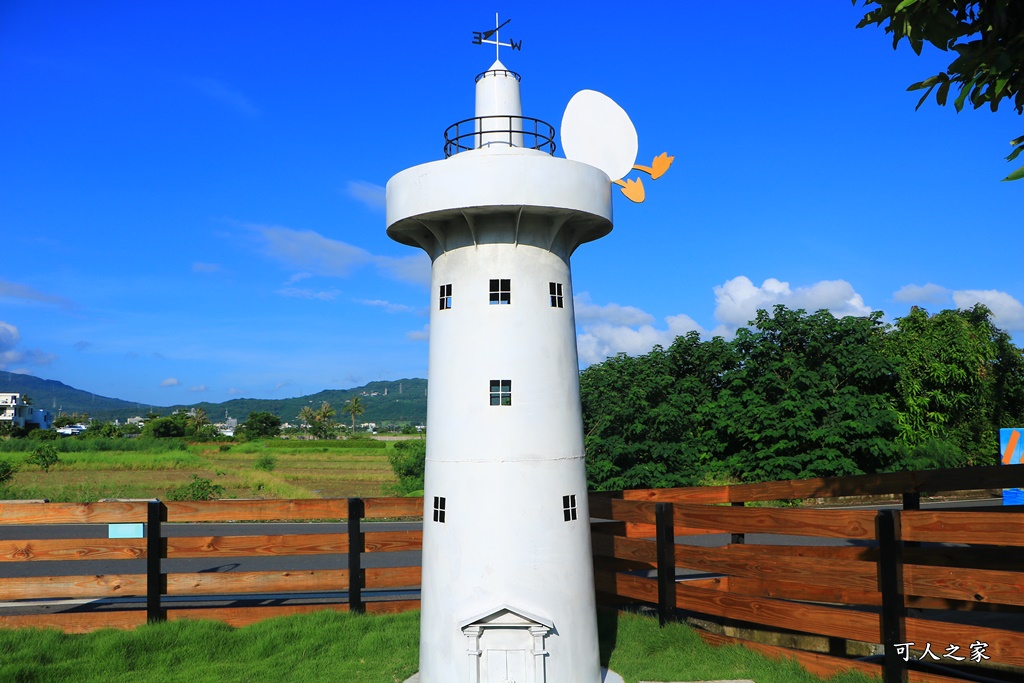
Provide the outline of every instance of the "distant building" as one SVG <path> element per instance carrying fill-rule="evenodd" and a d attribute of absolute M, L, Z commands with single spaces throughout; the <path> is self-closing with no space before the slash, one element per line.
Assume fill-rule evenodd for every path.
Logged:
<path fill-rule="evenodd" d="M 0 423 L 10 423 L 19 428 L 32 427 L 43 429 L 49 429 L 52 425 L 53 417 L 48 411 L 25 403 L 20 393 L 0 393 Z"/>

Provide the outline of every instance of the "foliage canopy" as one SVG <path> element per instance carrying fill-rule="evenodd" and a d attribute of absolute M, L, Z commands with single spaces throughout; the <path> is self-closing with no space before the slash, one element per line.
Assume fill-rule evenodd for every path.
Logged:
<path fill-rule="evenodd" d="M 872 7 L 858 24 L 858 28 L 871 25 L 884 26 L 885 33 L 892 34 L 894 50 L 904 38 L 917 54 L 921 54 L 924 43 L 929 43 L 941 50 L 955 52 L 957 56 L 944 71 L 911 85 L 907 90 L 926 90 L 918 102 L 918 108 L 934 90 L 938 105 L 946 105 L 951 86 L 955 85 L 959 93 L 953 103 L 958 113 L 968 101 L 975 109 L 987 104 L 995 112 L 1001 101 L 1008 100 L 1019 115 L 1024 113 L 1024 4 L 1017 0 L 864 0 L 863 5 Z M 1013 161 L 1024 149 L 1024 135 L 1010 142 L 1014 149 L 1006 160 Z M 1003 179 L 1014 180 L 1024 178 L 1024 165 Z"/>
<path fill-rule="evenodd" d="M 945 311 L 933 316 L 918 307 L 889 327 L 879 311 L 867 317 L 834 318 L 827 310 L 811 314 L 779 305 L 770 313 L 762 311 L 730 341 L 718 338 L 703 342 L 695 331 L 641 357 L 615 356 L 580 373 L 589 486 L 599 489 L 690 486 L 711 480 L 757 481 L 843 475 L 929 467 L 995 463 L 998 427 L 1018 426 L 1024 418 L 1024 357 L 1006 333 L 995 327 L 985 306 Z"/>

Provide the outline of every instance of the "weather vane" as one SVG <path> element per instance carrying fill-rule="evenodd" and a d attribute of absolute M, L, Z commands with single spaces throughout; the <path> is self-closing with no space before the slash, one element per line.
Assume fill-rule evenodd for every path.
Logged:
<path fill-rule="evenodd" d="M 501 43 L 499 33 L 500 29 L 512 21 L 509 19 L 504 22 L 499 24 L 499 17 L 497 12 L 495 18 L 495 29 L 482 32 L 473 32 L 473 45 L 486 44 L 491 44 L 495 45 L 496 55 L 496 60 L 500 61 L 499 56 L 499 51 L 501 46 L 509 47 L 513 50 L 521 50 L 522 42 L 521 40 L 517 42 L 511 39 L 506 43 Z"/>

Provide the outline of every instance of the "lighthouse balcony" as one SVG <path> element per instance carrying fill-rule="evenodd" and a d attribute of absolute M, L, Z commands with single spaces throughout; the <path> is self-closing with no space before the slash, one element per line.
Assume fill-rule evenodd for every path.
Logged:
<path fill-rule="evenodd" d="M 449 126 L 444 132 L 445 142 L 444 151 L 446 159 L 461 152 L 493 146 L 515 147 L 538 150 L 553 155 L 556 148 L 554 127 L 540 119 L 514 115 L 491 115 L 475 117 L 463 120 Z"/>

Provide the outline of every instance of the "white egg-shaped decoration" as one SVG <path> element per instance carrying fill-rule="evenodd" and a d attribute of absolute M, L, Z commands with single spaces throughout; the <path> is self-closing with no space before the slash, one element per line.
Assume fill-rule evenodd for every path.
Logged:
<path fill-rule="evenodd" d="M 638 138 L 636 130 L 627 113 L 613 100 L 599 91 L 583 90 L 574 95 L 567 105 L 561 121 L 561 133 L 562 147 L 566 158 L 599 168 L 607 174 L 610 180 L 618 180 L 627 175 L 635 163 L 638 151 Z"/>

